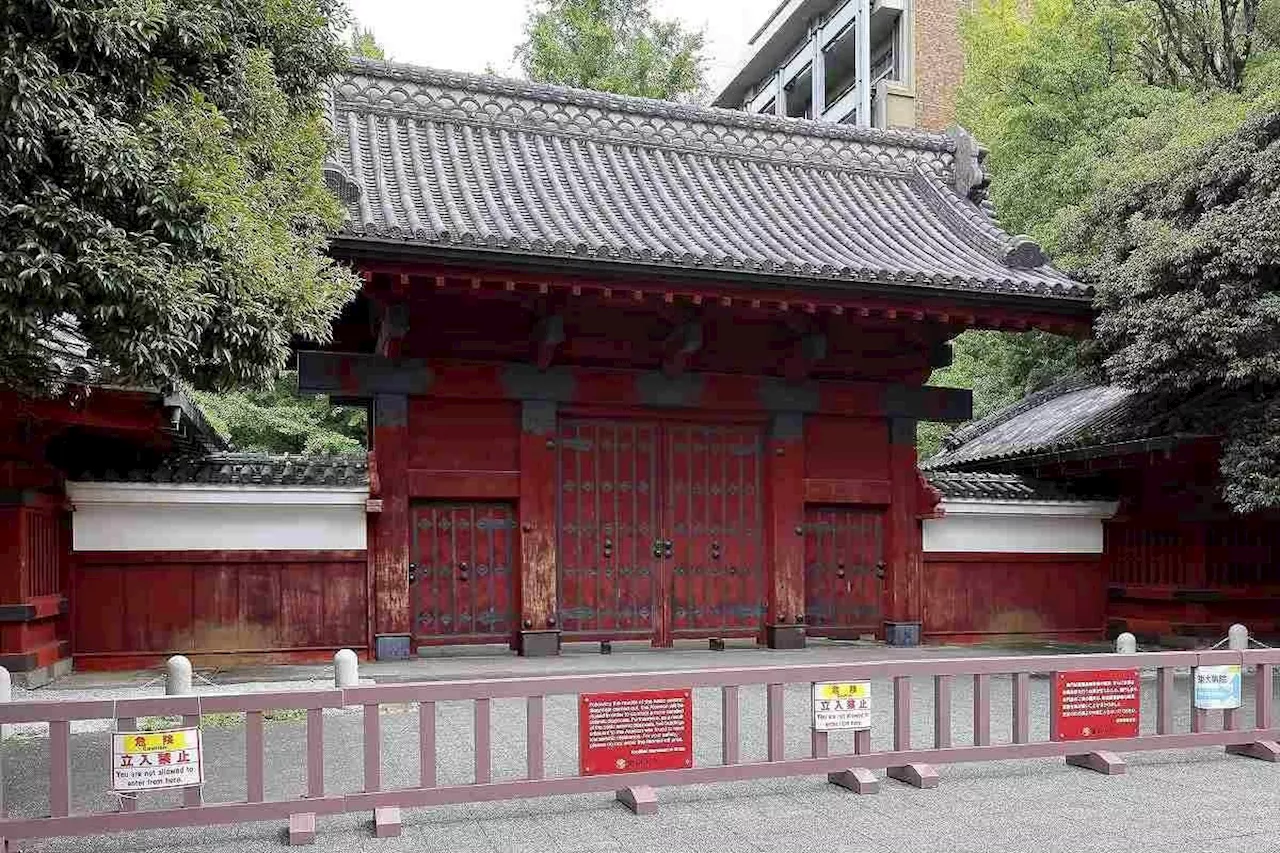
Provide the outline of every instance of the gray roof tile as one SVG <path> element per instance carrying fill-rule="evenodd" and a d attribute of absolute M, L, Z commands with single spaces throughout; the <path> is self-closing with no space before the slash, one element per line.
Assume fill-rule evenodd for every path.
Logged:
<path fill-rule="evenodd" d="M 945 499 L 1048 501 L 1075 502 L 1108 498 L 1076 491 L 1063 484 L 1034 479 L 1014 474 L 959 471 L 926 471 L 926 478 L 931 485 L 938 489 Z"/>
<path fill-rule="evenodd" d="M 156 467 L 121 470 L 110 468 L 70 472 L 71 479 L 81 481 L 180 484 L 215 484 L 253 486 L 366 486 L 369 482 L 368 460 L 365 455 L 337 456 L 239 453 L 228 452 L 194 456 L 180 456 L 164 459 Z"/>
<path fill-rule="evenodd" d="M 765 274 L 814 281 L 847 281 L 1087 300 L 1091 291 L 1045 263 L 1035 247 L 1000 230 L 984 209 L 952 188 L 958 170 L 973 174 L 973 164 L 957 163 L 957 141 L 945 135 L 869 129 L 791 120 L 360 60 L 332 86 L 329 114 L 339 145 L 326 177 L 348 205 L 349 220 L 338 238 L 539 257 L 594 259 L 656 267 L 719 270 L 742 276 Z"/>

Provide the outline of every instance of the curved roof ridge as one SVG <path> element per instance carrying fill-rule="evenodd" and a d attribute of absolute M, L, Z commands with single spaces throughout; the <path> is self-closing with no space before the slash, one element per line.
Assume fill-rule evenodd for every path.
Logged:
<path fill-rule="evenodd" d="M 797 136 L 857 142 L 888 144 L 903 148 L 951 154 L 956 148 L 954 140 L 944 133 L 909 129 L 890 130 L 752 113 L 680 102 L 617 94 L 493 75 L 453 71 L 405 63 L 359 58 L 351 58 L 351 67 L 356 73 L 371 72 L 374 76 L 418 84 L 460 89 L 646 116 L 655 116 L 744 129 L 775 131 Z"/>

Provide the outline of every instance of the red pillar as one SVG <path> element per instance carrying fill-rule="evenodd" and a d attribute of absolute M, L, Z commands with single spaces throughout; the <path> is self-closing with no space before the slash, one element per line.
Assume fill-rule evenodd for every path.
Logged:
<path fill-rule="evenodd" d="M 891 645 L 919 645 L 922 627 L 922 533 L 918 507 L 919 481 L 915 441 L 915 420 L 892 418 L 889 422 L 890 440 L 889 451 L 891 498 L 885 524 L 885 610 L 886 614 L 885 639 Z"/>
<path fill-rule="evenodd" d="M 372 565 L 374 604 L 373 611 L 375 652 L 377 659 L 396 659 L 409 657 L 411 644 L 411 626 L 408 577 L 410 560 L 408 486 L 408 412 L 407 397 L 403 395 L 375 395 L 373 410 L 373 450 L 382 509 L 373 524 L 370 559 Z"/>
<path fill-rule="evenodd" d="M 521 621 L 519 651 L 522 656 L 558 655 L 560 632 L 557 616 L 556 491 L 556 403 L 547 401 L 525 401 L 522 405 L 522 418 L 519 454 L 520 476 L 519 508 L 520 534 L 519 584 Z"/>
<path fill-rule="evenodd" d="M 804 509 L 804 456 L 803 415 L 796 413 L 781 413 L 774 416 L 767 445 L 764 469 L 767 492 L 765 533 L 769 591 L 765 641 L 770 648 L 801 648 L 805 646 L 804 540 L 803 531 Z"/>

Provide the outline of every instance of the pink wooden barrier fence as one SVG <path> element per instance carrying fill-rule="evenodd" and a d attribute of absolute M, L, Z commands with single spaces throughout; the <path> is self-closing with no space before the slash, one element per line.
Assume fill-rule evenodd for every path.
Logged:
<path fill-rule="evenodd" d="M 652 787 L 828 773 L 831 782 L 865 793 L 877 789 L 873 769 L 924 788 L 937 783 L 934 764 L 1058 756 L 1102 772 L 1123 772 L 1123 764 L 1112 753 L 1224 745 L 1232 753 L 1275 761 L 1280 756 L 1273 707 L 1273 677 L 1280 650 L 1264 650 L 937 659 L 412 683 L 325 690 L 95 701 L 0 703 L 0 724 L 49 723 L 49 817 L 10 817 L 0 801 L 0 838 L 15 839 L 289 819 L 292 843 L 310 842 L 318 815 L 373 811 L 377 835 L 398 834 L 401 808 L 423 808 L 452 803 L 612 791 L 637 811 L 652 809 Z M 183 807 L 142 809 L 126 799 L 115 813 L 71 813 L 70 722 L 115 718 L 121 730 L 132 730 L 138 717 L 182 715 L 186 725 L 196 724 L 200 713 L 245 713 L 246 801 L 233 803 L 204 803 L 199 789 L 185 789 Z M 608 775 L 546 777 L 544 701 L 549 696 L 595 692 L 719 687 L 722 707 L 721 763 L 682 769 Z M 1030 674 L 1139 667 L 1156 670 L 1155 734 L 1120 739 L 1065 742 L 1031 740 Z M 829 754 L 826 733 L 813 732 L 809 758 L 787 757 L 784 752 L 785 684 L 891 678 L 893 749 L 873 752 L 868 732 L 857 733 L 852 754 Z M 1205 712 L 1194 710 L 1190 695 L 1174 699 L 1174 668 L 1226 664 L 1253 666 L 1254 724 L 1245 729 L 1240 712 L 1224 712 L 1222 730 L 1210 730 Z M 298 798 L 269 801 L 264 796 L 264 712 L 290 709 L 306 711 L 306 794 Z M 363 705 L 363 792 L 327 794 L 324 775 L 324 710 Z M 383 789 L 380 704 L 411 703 L 418 705 L 420 769 L 416 788 Z M 436 702 L 472 700 L 474 711 L 474 779 L 469 784 L 437 783 Z M 491 701 L 512 698 L 526 699 L 527 766 L 524 779 L 496 781 L 492 778 Z M 767 759 L 742 761 L 739 732 L 739 689 L 756 684 L 766 687 Z M 914 678 L 933 679 L 934 718 L 931 746 L 917 746 L 912 729 L 911 686 Z M 991 744 L 991 677 L 1011 676 L 1011 743 Z M 973 679 L 972 744 L 952 743 L 952 689 L 956 678 Z M 1176 701 L 1190 709 L 1190 731 L 1173 730 Z"/>

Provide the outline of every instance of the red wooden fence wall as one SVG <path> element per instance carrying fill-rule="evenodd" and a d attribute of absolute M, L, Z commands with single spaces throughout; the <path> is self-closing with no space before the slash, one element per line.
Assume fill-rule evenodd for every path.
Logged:
<path fill-rule="evenodd" d="M 990 553 L 924 553 L 924 637 L 929 642 L 981 642 L 1021 636 L 1069 640 L 1099 640 L 1105 632 L 1107 599 L 1106 572 L 1101 555 Z"/>
<path fill-rule="evenodd" d="M 177 551 L 173 552 L 82 552 L 73 555 L 72 646 L 77 668 L 124 668 L 145 664 L 157 657 L 199 649 L 198 660 L 229 664 L 237 654 L 254 654 L 257 662 L 300 660 L 325 657 L 336 648 L 367 649 L 368 573 L 365 551 Z"/>

